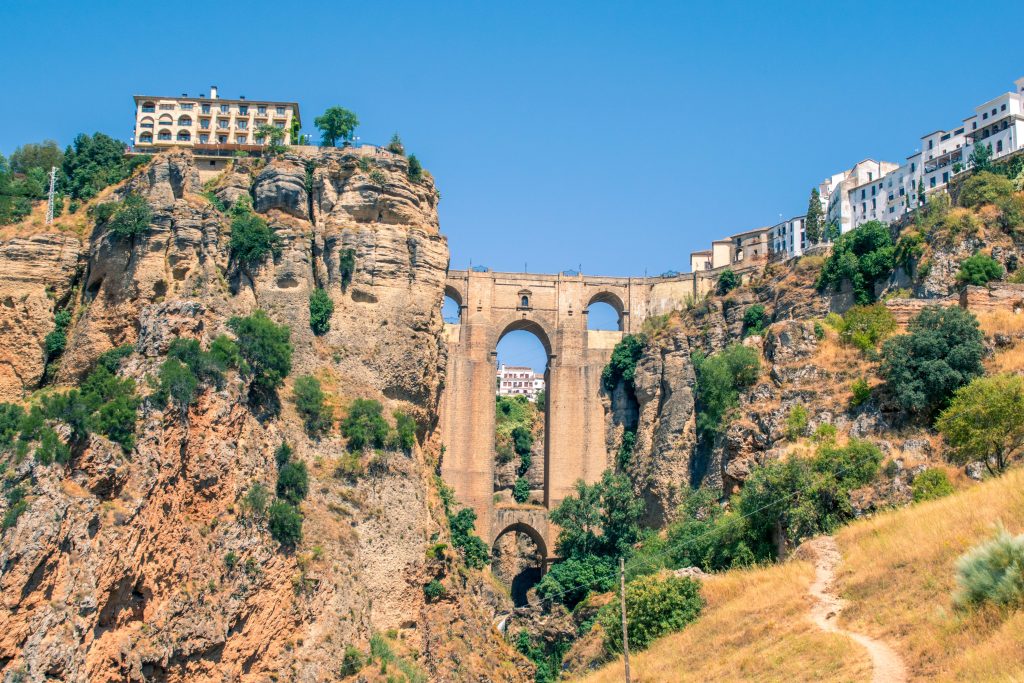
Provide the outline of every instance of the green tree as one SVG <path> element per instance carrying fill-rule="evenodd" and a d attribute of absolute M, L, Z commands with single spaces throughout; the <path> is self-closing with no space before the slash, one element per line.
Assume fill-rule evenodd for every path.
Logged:
<path fill-rule="evenodd" d="M 125 144 L 102 133 L 96 133 L 91 136 L 82 134 L 76 137 L 72 145 L 65 149 L 62 166 L 67 190 L 74 200 L 87 200 L 93 198 L 103 189 L 128 177 L 135 168 L 148 162 L 151 157 L 144 155 L 137 155 L 129 157 L 125 155 Z"/>
<path fill-rule="evenodd" d="M 244 200 L 238 202 L 232 209 L 232 221 L 229 245 L 231 255 L 233 259 L 247 268 L 256 266 L 264 262 L 269 255 L 278 256 L 281 250 L 281 238 L 271 229 L 263 218 L 252 212 L 250 203 Z"/>
<path fill-rule="evenodd" d="M 717 294 L 724 295 L 735 289 L 740 285 L 740 281 L 735 272 L 727 268 L 721 272 L 717 280 L 716 289 Z"/>
<path fill-rule="evenodd" d="M 330 330 L 330 322 L 334 308 L 334 304 L 327 292 L 321 288 L 316 288 L 310 295 L 309 302 L 310 326 L 315 335 L 322 335 Z"/>
<path fill-rule="evenodd" d="M 423 177 L 423 169 L 422 165 L 415 154 L 410 154 L 408 158 L 408 167 L 407 176 L 411 182 L 419 182 Z"/>
<path fill-rule="evenodd" d="M 838 288 L 844 280 L 848 280 L 852 286 L 857 304 L 866 305 L 872 303 L 875 299 L 874 287 L 877 281 L 891 273 L 895 264 L 895 247 L 888 226 L 878 221 L 870 221 L 839 237 L 834 244 L 832 252 L 827 258 L 817 281 L 817 286 L 820 291 Z"/>
<path fill-rule="evenodd" d="M 189 367 L 177 360 L 169 357 L 161 366 L 159 372 L 159 380 L 160 388 L 158 393 L 161 401 L 171 400 L 176 407 L 183 412 L 194 402 L 198 388 L 198 379 Z"/>
<path fill-rule="evenodd" d="M 743 318 L 743 335 L 759 335 L 763 333 L 766 328 L 771 322 L 762 304 L 754 304 L 746 309 Z"/>
<path fill-rule="evenodd" d="M 147 201 L 139 195 L 128 193 L 109 221 L 109 228 L 111 232 L 119 237 L 130 239 L 145 233 L 148 229 L 152 220 L 152 212 Z"/>
<path fill-rule="evenodd" d="M 818 188 L 813 188 L 811 192 L 805 219 L 805 234 L 808 244 L 816 244 L 821 241 L 825 220 L 821 204 L 820 194 Z"/>
<path fill-rule="evenodd" d="M 348 248 L 342 250 L 339 256 L 339 271 L 342 291 L 345 292 L 352 280 L 355 270 L 355 249 Z"/>
<path fill-rule="evenodd" d="M 711 436 L 724 427 L 726 415 L 739 404 L 739 391 L 750 386 L 756 381 L 760 371 L 760 360 L 756 350 L 737 344 L 732 344 L 720 352 L 708 357 L 696 352 L 692 358 L 697 378 L 696 388 L 697 404 L 697 429 L 703 436 Z"/>
<path fill-rule="evenodd" d="M 630 481 L 626 476 L 606 469 L 599 482 L 589 485 L 580 480 L 576 484 L 576 493 L 568 496 L 550 513 L 550 519 L 561 528 L 556 541 L 556 548 L 561 557 L 582 557 L 588 555 L 600 555 L 619 556 L 628 554 L 630 548 L 640 537 L 640 519 L 645 510 L 643 500 L 634 495 Z"/>
<path fill-rule="evenodd" d="M 951 449 L 948 456 L 951 461 L 960 464 L 978 460 L 984 461 L 991 474 L 1001 473 L 1012 459 L 1018 456 L 1024 443 L 1024 379 L 1016 375 L 1003 374 L 989 377 L 979 377 L 957 391 L 948 407 L 939 416 L 936 426 Z"/>
<path fill-rule="evenodd" d="M 1001 264 L 989 256 L 977 253 L 962 261 L 957 276 L 957 281 L 962 284 L 975 285 L 986 285 L 989 281 L 1001 279 L 1005 272 Z"/>
<path fill-rule="evenodd" d="M 386 147 L 389 152 L 396 154 L 403 155 L 405 151 L 399 134 L 395 132 L 390 139 Z"/>
<path fill-rule="evenodd" d="M 954 488 L 945 471 L 938 468 L 928 468 L 916 476 L 911 485 L 912 496 L 914 502 L 921 502 L 940 498 L 954 493 Z"/>
<path fill-rule="evenodd" d="M 1014 189 L 1012 181 L 1005 177 L 986 170 L 974 172 L 963 184 L 958 197 L 958 203 L 962 206 L 968 208 L 975 208 L 990 204 L 1000 205 L 1012 196 Z"/>
<path fill-rule="evenodd" d="M 516 502 L 521 504 L 526 502 L 530 492 L 529 481 L 522 477 L 518 477 L 515 481 L 512 492 L 513 498 Z"/>
<path fill-rule="evenodd" d="M 278 499 L 270 505 L 268 515 L 268 527 L 272 537 L 285 547 L 294 547 L 302 540 L 303 515 L 295 506 L 284 500 Z"/>
<path fill-rule="evenodd" d="M 786 438 L 791 441 L 795 441 L 798 438 L 803 435 L 807 428 L 808 422 L 808 411 L 802 404 L 794 404 L 789 411 L 786 420 Z"/>
<path fill-rule="evenodd" d="M 490 561 L 490 551 L 486 544 L 477 536 L 473 532 L 477 514 L 471 508 L 463 508 L 448 517 L 449 525 L 453 546 L 460 549 L 467 567 L 471 569 L 481 569 Z"/>
<path fill-rule="evenodd" d="M 848 310 L 842 318 L 842 322 L 839 328 L 840 337 L 843 342 L 852 345 L 865 352 L 872 351 L 896 329 L 896 322 L 886 305 L 879 303 L 867 306 L 855 306 Z"/>
<path fill-rule="evenodd" d="M 255 137 L 257 141 L 262 138 L 264 141 L 265 148 L 267 153 L 273 155 L 281 154 L 287 151 L 287 147 L 284 143 L 285 133 L 284 129 L 270 124 L 262 124 L 255 129 Z M 293 138 L 292 142 L 297 144 L 297 138 Z"/>
<path fill-rule="evenodd" d="M 396 429 L 399 447 L 406 453 L 410 453 L 415 445 L 417 425 L 416 420 L 411 416 L 401 411 L 396 411 L 392 414 L 396 421 Z"/>
<path fill-rule="evenodd" d="M 309 375 L 296 377 L 293 389 L 293 398 L 298 414 L 303 420 L 305 431 L 310 438 L 317 438 L 328 431 L 333 423 L 333 411 L 330 406 L 325 403 L 325 395 L 322 390 L 320 381 L 314 377 Z"/>
<path fill-rule="evenodd" d="M 917 203 L 919 207 L 925 206 L 927 199 L 924 185 L 923 180 L 919 180 L 917 188 Z"/>
<path fill-rule="evenodd" d="M 45 140 L 40 143 L 27 143 L 15 149 L 10 158 L 9 163 L 11 172 L 26 174 L 34 168 L 41 169 L 48 174 L 53 166 L 61 170 L 63 163 L 63 153 L 54 140 Z"/>
<path fill-rule="evenodd" d="M 887 340 L 883 346 L 880 373 L 902 407 L 909 412 L 929 418 L 945 406 L 955 391 L 983 373 L 981 360 L 984 352 L 982 342 L 983 336 L 973 315 L 958 307 L 928 306 L 912 319 L 908 326 L 908 333 Z"/>
<path fill-rule="evenodd" d="M 659 637 L 682 629 L 698 617 L 705 604 L 700 594 L 700 584 L 690 577 L 664 577 L 646 576 L 626 584 L 625 601 L 630 648 L 644 650 Z M 620 611 L 618 601 L 611 601 L 599 611 L 598 621 L 604 629 L 606 649 L 611 652 L 622 652 L 622 630 L 620 626 Z"/>
<path fill-rule="evenodd" d="M 276 325 L 263 310 L 257 310 L 252 315 L 244 317 L 234 317 L 228 320 L 228 327 L 235 333 L 238 352 L 244 363 L 244 371 L 251 379 L 252 386 L 260 395 L 275 391 L 281 385 L 291 369 L 293 347 L 290 342 L 290 331 L 287 325 Z"/>
<path fill-rule="evenodd" d="M 621 380 L 627 389 L 632 392 L 636 366 L 646 347 L 646 338 L 642 335 L 625 335 L 614 347 L 609 363 L 602 371 L 602 384 L 607 391 L 613 391 Z"/>
<path fill-rule="evenodd" d="M 974 145 L 971 155 L 969 157 L 969 161 L 975 172 L 982 172 L 991 171 L 992 167 L 992 150 L 991 145 L 983 143 L 978 143 Z"/>
<path fill-rule="evenodd" d="M 386 421 L 383 416 L 383 408 L 378 401 L 371 399 L 355 399 L 350 406 L 347 415 L 341 423 L 341 434 L 348 439 L 348 447 L 350 451 L 361 451 L 367 447 L 383 448 L 389 429 Z"/>
<path fill-rule="evenodd" d="M 612 558 L 586 555 L 579 557 L 569 557 L 553 565 L 536 586 L 536 591 L 539 598 L 547 603 L 560 602 L 571 610 L 591 592 L 606 592 L 614 589 L 617 576 L 617 571 Z"/>
<path fill-rule="evenodd" d="M 351 139 L 355 129 L 359 124 L 358 119 L 354 113 L 341 107 L 334 106 L 329 108 L 320 116 L 315 118 L 314 124 L 320 131 L 323 146 L 335 147 L 339 139 L 347 144 Z"/>
<path fill-rule="evenodd" d="M 267 488 L 262 484 L 258 482 L 251 485 L 247 490 L 240 502 L 240 506 L 243 516 L 249 517 L 262 518 L 266 512 L 270 497 Z"/>
<path fill-rule="evenodd" d="M 308 471 L 305 463 L 301 461 L 291 460 L 280 468 L 276 486 L 276 492 L 279 497 L 296 506 L 305 498 L 308 492 Z"/>

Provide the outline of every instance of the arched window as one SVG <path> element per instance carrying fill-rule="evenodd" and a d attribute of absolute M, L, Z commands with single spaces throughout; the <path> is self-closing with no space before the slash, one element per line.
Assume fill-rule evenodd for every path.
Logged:
<path fill-rule="evenodd" d="M 191 141 L 191 136 L 190 132 L 186 130 L 178 131 L 177 138 L 178 141 L 186 142 Z"/>
<path fill-rule="evenodd" d="M 192 126 L 192 120 L 188 115 L 184 115 L 178 118 L 178 126 Z"/>
<path fill-rule="evenodd" d="M 142 103 L 142 112 L 147 113 L 151 113 L 155 111 L 155 103 L 150 101 Z"/>
<path fill-rule="evenodd" d="M 154 126 L 154 121 L 152 117 L 144 117 L 140 122 L 140 127 L 144 128 L 148 128 L 152 129 Z"/>
<path fill-rule="evenodd" d="M 521 298 L 520 304 L 522 308 L 528 308 L 529 306 L 529 297 L 526 295 L 522 295 Z"/>
<path fill-rule="evenodd" d="M 153 137 L 152 133 L 148 132 L 143 132 L 139 138 L 139 142 L 148 144 L 153 142 Z"/>
<path fill-rule="evenodd" d="M 159 131 L 158 136 L 158 140 L 165 141 L 172 141 L 172 135 L 170 130 L 162 129 L 164 130 Z"/>
<path fill-rule="evenodd" d="M 159 119 L 160 125 L 165 126 L 173 125 L 173 117 L 168 114 L 163 114 Z"/>

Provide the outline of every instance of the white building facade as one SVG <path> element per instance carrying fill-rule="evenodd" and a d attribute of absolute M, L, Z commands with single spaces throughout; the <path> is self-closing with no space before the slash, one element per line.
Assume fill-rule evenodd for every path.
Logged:
<path fill-rule="evenodd" d="M 772 254 L 777 257 L 781 255 L 782 258 L 792 258 L 802 255 L 807 246 L 805 228 L 806 216 L 797 216 L 781 222 L 770 228 L 769 233 L 769 244 Z"/>
<path fill-rule="evenodd" d="M 543 374 L 537 373 L 530 367 L 520 366 L 508 366 L 501 364 L 497 372 L 497 396 L 511 396 L 524 395 L 529 401 L 534 402 L 538 394 L 544 391 L 545 386 Z"/>

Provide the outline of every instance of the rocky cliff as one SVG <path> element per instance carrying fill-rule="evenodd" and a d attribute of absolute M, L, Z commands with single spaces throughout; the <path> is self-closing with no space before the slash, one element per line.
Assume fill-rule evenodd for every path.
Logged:
<path fill-rule="evenodd" d="M 0 621 L 0 672 L 30 680 L 332 680 L 339 676 L 347 646 L 365 647 L 371 634 L 388 630 L 432 680 L 524 680 L 529 668 L 493 633 L 485 601 L 499 599 L 473 576 L 457 573 L 451 557 L 427 563 L 424 549 L 447 532 L 432 483 L 436 412 L 444 364 L 440 310 L 448 253 L 436 219 L 437 194 L 429 177 L 411 180 L 405 158 L 377 149 L 298 150 L 272 159 L 243 159 L 204 187 L 192 157 L 186 152 L 161 154 L 115 193 L 142 195 L 152 211 L 152 222 L 142 236 L 118 237 L 100 221 L 86 244 L 59 233 L 11 240 L 0 247 L 0 399 L 16 402 L 42 386 L 46 362 L 43 343 L 58 305 L 73 312 L 64 356 L 50 360 L 56 391 L 79 382 L 103 352 L 129 342 L 136 348 L 120 370 L 144 388 L 175 337 L 196 338 L 204 345 L 227 329 L 228 318 L 264 309 L 275 322 L 288 324 L 295 349 L 291 376 L 316 375 L 339 412 L 354 398 L 373 398 L 417 417 L 417 445 L 409 456 L 398 451 L 376 454 L 360 476 L 338 476 L 345 445 L 335 430 L 315 441 L 306 436 L 290 400 L 290 379 L 281 390 L 280 412 L 253 409 L 240 377 L 204 392 L 185 415 L 143 404 L 136 430 L 137 444 L 128 452 L 97 435 L 65 466 L 9 456 L 4 486 L 27 488 L 27 509 L 3 535 L 0 569 L 4 608 Z M 292 552 L 280 548 L 263 526 L 239 514 L 239 499 L 256 482 L 274 490 L 274 451 L 285 440 L 311 471 L 309 494 L 303 504 L 303 542 Z M 246 196 L 280 239 L 280 253 L 260 267 L 245 268 L 229 258 L 230 220 L 224 210 Z M 335 306 L 328 333 L 314 337 L 309 325 L 309 297 L 314 288 L 324 288 Z M 427 601 L 422 586 L 439 576 L 447 589 L 445 600 Z"/>

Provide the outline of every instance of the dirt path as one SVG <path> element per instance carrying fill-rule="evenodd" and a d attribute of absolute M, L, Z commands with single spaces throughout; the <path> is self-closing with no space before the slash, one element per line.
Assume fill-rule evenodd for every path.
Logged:
<path fill-rule="evenodd" d="M 893 649 L 883 642 L 862 634 L 845 630 L 839 627 L 836 622 L 844 606 L 842 601 L 834 592 L 835 571 L 841 560 L 841 555 L 834 539 L 830 536 L 823 536 L 812 540 L 806 544 L 815 557 L 816 579 L 808 590 L 816 602 L 811 612 L 812 621 L 823 630 L 847 636 L 861 645 L 869 652 L 873 666 L 873 683 L 902 683 L 907 681 L 906 668 L 901 658 Z"/>

